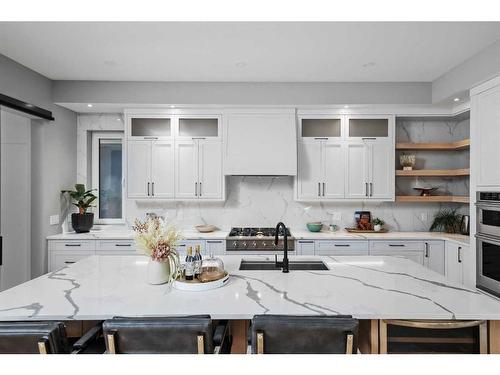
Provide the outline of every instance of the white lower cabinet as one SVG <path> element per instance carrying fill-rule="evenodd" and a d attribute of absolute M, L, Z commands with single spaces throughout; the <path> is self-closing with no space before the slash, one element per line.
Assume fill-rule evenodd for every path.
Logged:
<path fill-rule="evenodd" d="M 315 245 L 315 255 L 334 255 L 341 256 L 350 255 L 355 256 L 364 255 L 368 255 L 369 251 L 369 246 L 367 241 L 349 241 L 327 240 L 318 240 Z"/>
<path fill-rule="evenodd" d="M 443 275 L 445 275 L 445 245 L 444 241 L 424 241 L 424 266 L 430 269 Z"/>
<path fill-rule="evenodd" d="M 424 263 L 424 243 L 421 241 L 370 241 L 370 255 L 389 256 L 402 257 L 416 262 L 423 265 Z"/>
<path fill-rule="evenodd" d="M 446 242 L 445 259 L 445 275 L 449 280 L 460 284 L 464 283 L 464 276 L 463 272 L 464 268 L 464 259 L 466 259 L 469 252 L 470 252 L 470 247 L 461 245 L 451 242 Z"/>
<path fill-rule="evenodd" d="M 314 255 L 315 247 L 315 241 L 313 240 L 297 240 L 295 244 L 295 247 L 297 255 Z"/>

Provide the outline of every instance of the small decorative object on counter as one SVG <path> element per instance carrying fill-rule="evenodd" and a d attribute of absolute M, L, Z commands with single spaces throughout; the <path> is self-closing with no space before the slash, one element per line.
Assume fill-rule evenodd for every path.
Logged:
<path fill-rule="evenodd" d="M 336 232 L 338 230 L 338 226 L 335 224 L 330 224 L 329 229 L 332 232 Z"/>
<path fill-rule="evenodd" d="M 371 212 L 367 211 L 356 211 L 355 215 L 356 227 L 359 230 L 373 230 L 373 226 L 371 222 Z"/>
<path fill-rule="evenodd" d="M 415 165 L 416 161 L 416 156 L 412 154 L 406 154 L 404 153 L 400 155 L 400 163 L 403 168 L 403 170 L 409 170 L 411 171 Z"/>
<path fill-rule="evenodd" d="M 98 197 L 92 193 L 97 189 L 86 190 L 84 184 L 75 184 L 75 190 L 64 190 L 60 193 L 69 194 L 69 195 L 73 201 L 73 205 L 77 206 L 80 212 L 71 214 L 72 226 L 76 233 L 84 233 L 89 232 L 93 225 L 94 219 L 94 214 L 86 211 L 91 207 L 93 207 L 92 204 Z"/>
<path fill-rule="evenodd" d="M 221 287 L 229 280 L 229 274 L 224 269 L 224 265 L 221 259 L 215 257 L 212 253 L 209 258 L 202 260 L 201 267 L 201 272 L 199 276 L 189 280 L 185 277 L 181 276 L 176 279 L 173 284 L 174 288 L 185 291 L 204 291 Z"/>
<path fill-rule="evenodd" d="M 383 220 L 377 217 L 373 221 L 373 227 L 374 231 L 378 232 L 382 230 L 382 228 L 385 223 Z"/>
<path fill-rule="evenodd" d="M 176 250 L 177 243 L 182 237 L 180 233 L 174 226 L 170 225 L 162 218 L 154 217 L 156 218 L 150 218 L 143 222 L 136 218 L 133 228 L 135 235 L 135 241 L 140 252 L 149 257 L 147 276 L 148 283 L 156 285 L 170 282 L 179 276 L 180 266 L 179 256 Z"/>
<path fill-rule="evenodd" d="M 433 223 L 430 228 L 430 231 L 443 231 L 447 233 L 460 233 L 460 228 L 462 215 L 458 214 L 456 209 L 441 209 L 434 217 Z"/>
<path fill-rule="evenodd" d="M 310 232 L 320 232 L 323 226 L 324 225 L 320 222 L 311 222 L 306 224 L 307 227 Z"/>
<path fill-rule="evenodd" d="M 196 228 L 198 232 L 203 233 L 209 233 L 214 231 L 218 228 L 216 226 L 207 224 L 209 225 L 199 225 L 194 228 Z"/>

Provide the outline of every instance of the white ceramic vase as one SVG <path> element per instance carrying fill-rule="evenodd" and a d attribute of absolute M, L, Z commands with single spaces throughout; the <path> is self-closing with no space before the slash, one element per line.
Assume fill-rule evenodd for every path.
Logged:
<path fill-rule="evenodd" d="M 382 226 L 379 224 L 375 225 L 374 226 L 374 231 L 378 232 L 379 231 L 382 229 Z"/>
<path fill-rule="evenodd" d="M 147 280 L 149 284 L 156 285 L 163 284 L 169 281 L 170 275 L 170 261 L 156 261 L 150 258 L 147 269 Z"/>

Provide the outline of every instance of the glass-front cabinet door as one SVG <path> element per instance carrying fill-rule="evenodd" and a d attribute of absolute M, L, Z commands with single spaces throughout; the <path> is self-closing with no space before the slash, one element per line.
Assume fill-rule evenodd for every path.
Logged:
<path fill-rule="evenodd" d="M 194 115 L 184 116 L 182 115 L 178 117 L 178 122 L 176 138 L 181 139 L 210 139 L 217 140 L 221 138 L 220 120 L 220 116 L 212 116 Z"/>
<path fill-rule="evenodd" d="M 128 138 L 135 139 L 151 140 L 164 139 L 170 139 L 173 134 L 172 127 L 173 129 L 173 118 L 169 116 L 146 116 L 132 116 L 127 119 L 127 130 Z"/>
<path fill-rule="evenodd" d="M 392 137 L 394 126 L 394 116 L 376 115 L 350 115 L 346 117 L 347 137 L 351 138 L 372 139 L 388 139 Z"/>
<path fill-rule="evenodd" d="M 313 117 L 299 117 L 299 137 L 303 140 L 316 140 L 339 139 L 342 137 L 342 116 L 315 116 Z"/>

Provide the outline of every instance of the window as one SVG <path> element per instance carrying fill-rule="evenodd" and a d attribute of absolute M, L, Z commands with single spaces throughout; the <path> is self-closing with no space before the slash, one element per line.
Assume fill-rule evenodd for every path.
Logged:
<path fill-rule="evenodd" d="M 122 223 L 124 220 L 124 212 L 123 208 L 124 204 L 122 165 L 123 155 L 122 149 L 123 143 L 123 133 L 119 132 L 92 132 L 92 188 L 97 190 L 98 196 L 95 212 L 96 219 L 96 223 L 105 224 Z"/>

